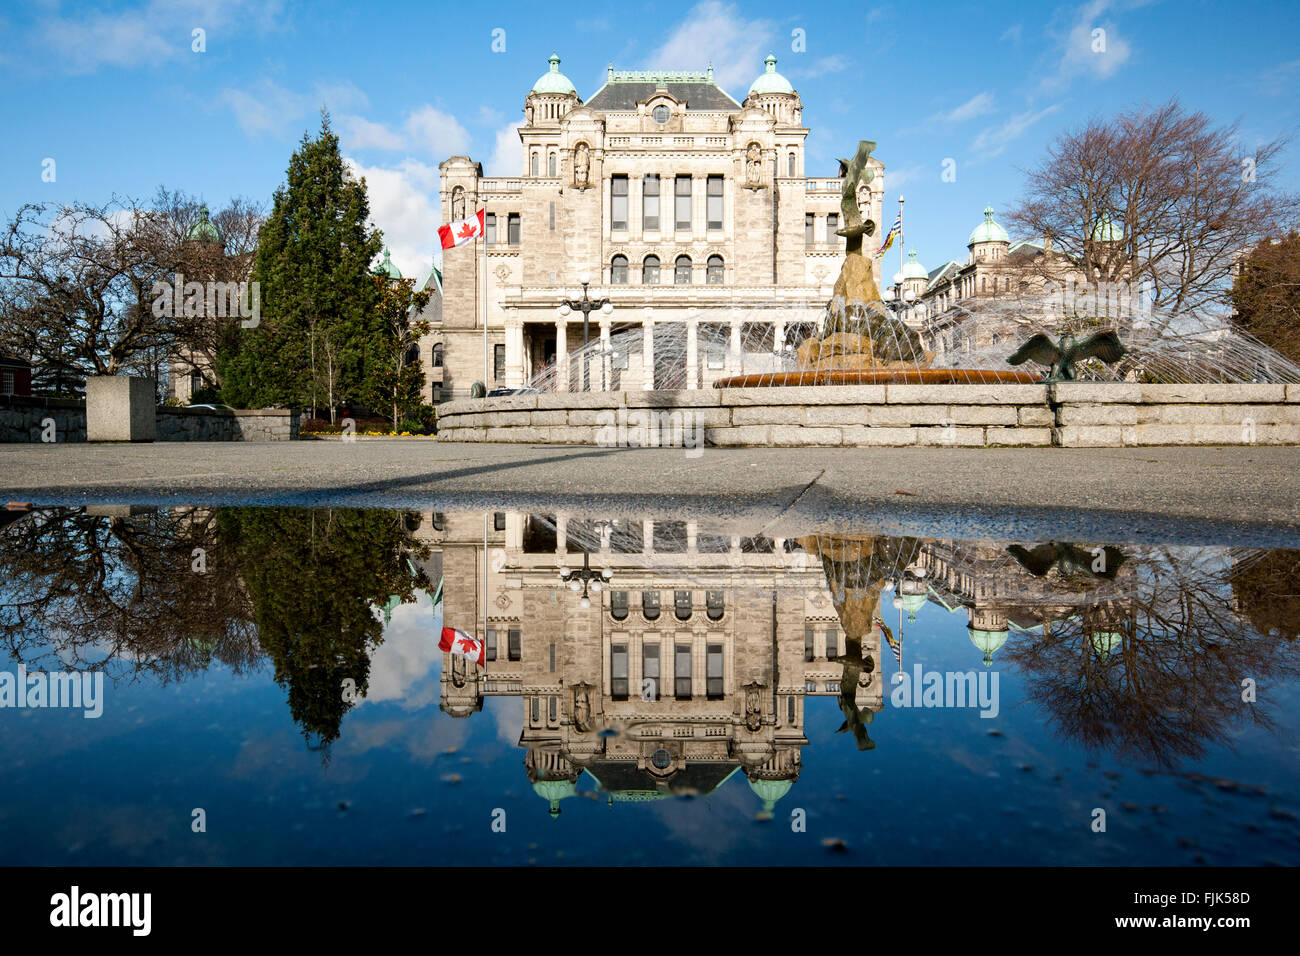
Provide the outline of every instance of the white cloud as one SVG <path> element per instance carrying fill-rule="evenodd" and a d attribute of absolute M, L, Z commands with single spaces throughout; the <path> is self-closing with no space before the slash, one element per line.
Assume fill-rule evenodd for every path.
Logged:
<path fill-rule="evenodd" d="M 287 133 L 305 117 L 309 108 L 307 97 L 291 91 L 268 79 L 264 79 L 248 90 L 229 88 L 219 93 L 219 100 L 233 112 L 239 125 L 248 136 L 255 137 L 265 133 L 276 134 Z"/>
<path fill-rule="evenodd" d="M 759 19 L 746 20 L 737 5 L 724 3 L 719 0 L 705 0 L 691 9 L 665 42 L 651 57 L 649 68 L 701 70 L 712 63 L 715 79 L 725 89 L 746 89 L 763 69 L 763 58 L 774 44 L 775 28 L 771 21 Z"/>
<path fill-rule="evenodd" d="M 489 176 L 512 176 L 521 175 L 523 171 L 522 147 L 518 131 L 520 127 L 516 122 L 499 128 L 495 136 L 493 151 L 485 166 L 485 174 Z"/>
<path fill-rule="evenodd" d="M 365 177 L 370 206 L 371 220 L 383 233 L 384 244 L 391 250 L 392 259 L 404 276 L 422 282 L 428 275 L 434 251 L 436 230 L 441 221 L 439 196 L 440 176 L 437 167 L 412 158 L 405 159 L 393 166 L 365 166 L 346 156 L 344 161 L 355 177 Z"/>
<path fill-rule="evenodd" d="M 468 133 L 455 117 L 431 106 L 425 105 L 407 115 L 405 128 L 408 139 L 413 148 L 419 149 L 439 161 L 451 155 L 463 154 L 467 151 L 469 140 Z"/>
<path fill-rule="evenodd" d="M 979 134 L 974 141 L 971 148 L 977 159 L 989 159 L 1000 154 L 1030 127 L 1042 119 L 1060 111 L 1063 106 L 1060 102 L 1038 110 L 1028 110 L 1012 116 L 1001 124 L 986 129 Z"/>
<path fill-rule="evenodd" d="M 932 114 L 919 124 L 902 129 L 895 135 L 904 136 L 929 131 L 937 128 L 955 125 L 992 112 L 994 107 L 994 96 L 988 92 L 981 92 L 955 107 Z"/>
<path fill-rule="evenodd" d="M 790 74 L 810 79 L 837 72 L 842 72 L 850 66 L 849 58 L 841 54 L 833 54 L 814 60 L 811 66 L 790 70 Z"/>
<path fill-rule="evenodd" d="M 1132 47 L 1121 35 L 1113 19 L 1106 19 L 1105 15 L 1112 6 L 1112 0 L 1091 0 L 1075 10 L 1069 21 L 1068 30 L 1063 34 L 1056 34 L 1058 62 L 1056 72 L 1046 77 L 1042 85 L 1047 90 L 1060 89 L 1080 75 L 1103 80 L 1115 74 L 1131 57 Z"/>
<path fill-rule="evenodd" d="M 351 115 L 342 115 L 338 117 L 341 141 L 348 149 L 365 149 L 398 150 L 403 148 L 405 140 L 399 133 L 393 131 L 383 124 L 367 120 L 363 117 Z"/>

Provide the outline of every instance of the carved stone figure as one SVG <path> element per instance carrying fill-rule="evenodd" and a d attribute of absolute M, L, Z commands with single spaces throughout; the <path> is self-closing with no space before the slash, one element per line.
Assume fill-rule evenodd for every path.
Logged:
<path fill-rule="evenodd" d="M 756 143 L 750 143 L 746 155 L 746 173 L 745 186 L 753 188 L 757 188 L 763 186 L 762 154 L 760 146 Z"/>
<path fill-rule="evenodd" d="M 758 731 L 762 724 L 762 692 L 764 685 L 760 682 L 754 681 L 745 685 L 745 707 L 744 722 L 747 729 L 752 732 Z"/>
<path fill-rule="evenodd" d="M 451 205 L 451 217 L 454 222 L 465 218 L 465 193 L 462 187 L 457 186 L 453 189 Z"/>
<path fill-rule="evenodd" d="M 591 728 L 590 721 L 590 694 L 591 686 L 583 681 L 573 686 L 573 701 L 572 710 L 574 727 L 580 732 L 589 732 Z"/>
<path fill-rule="evenodd" d="M 581 189 L 590 188 L 590 151 L 586 143 L 581 142 L 575 147 L 573 157 L 574 173 L 573 182 L 575 187 Z"/>

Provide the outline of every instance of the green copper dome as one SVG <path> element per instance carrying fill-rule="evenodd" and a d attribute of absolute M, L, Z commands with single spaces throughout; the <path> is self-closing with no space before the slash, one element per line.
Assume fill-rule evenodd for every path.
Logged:
<path fill-rule="evenodd" d="M 917 254 L 915 250 L 909 250 L 907 261 L 902 268 L 902 274 L 905 279 L 928 279 L 928 271 L 917 261 Z"/>
<path fill-rule="evenodd" d="M 925 593 L 917 594 L 905 594 L 901 596 L 902 608 L 907 611 L 909 622 L 915 622 L 916 618 L 916 614 L 927 602 L 929 596 Z"/>
<path fill-rule="evenodd" d="M 1099 660 L 1103 663 L 1107 661 L 1111 653 L 1117 648 L 1121 647 L 1123 642 L 1123 634 L 1114 632 L 1096 632 L 1091 637 L 1091 644 Z"/>
<path fill-rule="evenodd" d="M 553 817 L 558 816 L 561 811 L 559 805 L 561 800 L 578 795 L 575 784 L 565 779 L 558 780 L 540 780 L 531 784 L 535 793 L 550 804 L 548 813 Z"/>
<path fill-rule="evenodd" d="M 210 221 L 208 208 L 204 205 L 200 207 L 199 220 L 189 227 L 185 235 L 185 241 L 191 241 L 206 242 L 222 244 L 221 236 L 215 225 Z"/>
<path fill-rule="evenodd" d="M 1115 224 L 1108 213 L 1103 213 L 1098 219 L 1093 229 L 1092 240 L 1099 242 L 1119 242 L 1124 240 L 1124 231 L 1122 227 Z"/>
<path fill-rule="evenodd" d="M 761 779 L 757 780 L 749 780 L 750 789 L 763 801 L 763 809 L 765 813 L 771 814 L 776 803 L 788 793 L 793 785 L 794 781 L 789 779 L 774 780 Z"/>
<path fill-rule="evenodd" d="M 765 94 L 794 94 L 794 89 L 788 80 L 776 71 L 777 58 L 773 54 L 769 53 L 765 60 L 766 67 L 765 72 L 758 77 L 751 86 L 748 92 L 750 96 Z"/>
<path fill-rule="evenodd" d="M 975 647 L 982 652 L 985 666 L 991 666 L 993 653 L 1003 645 L 1007 638 L 1007 630 L 1000 631 L 980 630 L 968 627 L 970 638 Z"/>
<path fill-rule="evenodd" d="M 1010 243 L 1009 236 L 1005 229 L 994 221 L 994 208 L 990 205 L 984 209 L 984 221 L 973 230 L 968 240 L 968 246 L 983 243 L 991 242 Z"/>
<path fill-rule="evenodd" d="M 399 269 L 392 263 L 389 249 L 385 248 L 383 254 L 383 259 L 376 269 L 376 274 L 383 274 L 392 279 L 401 279 L 402 275 Z"/>
<path fill-rule="evenodd" d="M 576 95 L 576 89 L 572 83 L 559 69 L 560 59 L 554 52 L 549 59 L 549 71 L 541 76 L 532 87 L 531 93 L 546 94 Z"/>

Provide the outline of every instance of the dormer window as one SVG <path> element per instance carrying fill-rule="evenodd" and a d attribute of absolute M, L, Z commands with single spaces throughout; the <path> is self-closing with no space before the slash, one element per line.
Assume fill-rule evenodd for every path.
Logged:
<path fill-rule="evenodd" d="M 658 105 L 652 111 L 652 117 L 657 124 L 665 124 L 669 121 L 671 114 L 670 108 L 666 105 Z"/>

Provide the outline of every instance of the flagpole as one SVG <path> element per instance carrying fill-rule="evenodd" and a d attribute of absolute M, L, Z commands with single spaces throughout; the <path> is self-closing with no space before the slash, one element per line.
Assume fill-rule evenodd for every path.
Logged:
<path fill-rule="evenodd" d="M 480 229 L 480 235 L 476 241 L 481 241 L 482 249 L 483 295 L 483 311 L 482 315 L 483 329 L 483 348 L 484 364 L 483 381 L 485 394 L 489 389 L 488 364 L 489 360 L 488 323 L 488 308 L 487 299 L 488 295 L 487 272 L 487 251 L 486 238 Z"/>
<path fill-rule="evenodd" d="M 898 237 L 899 245 L 900 273 L 903 271 L 904 261 L 904 248 L 903 211 L 904 197 L 900 193 L 899 200 L 899 210 L 898 214 L 899 228 L 899 233 Z M 901 293 L 901 286 L 899 292 Z"/>

